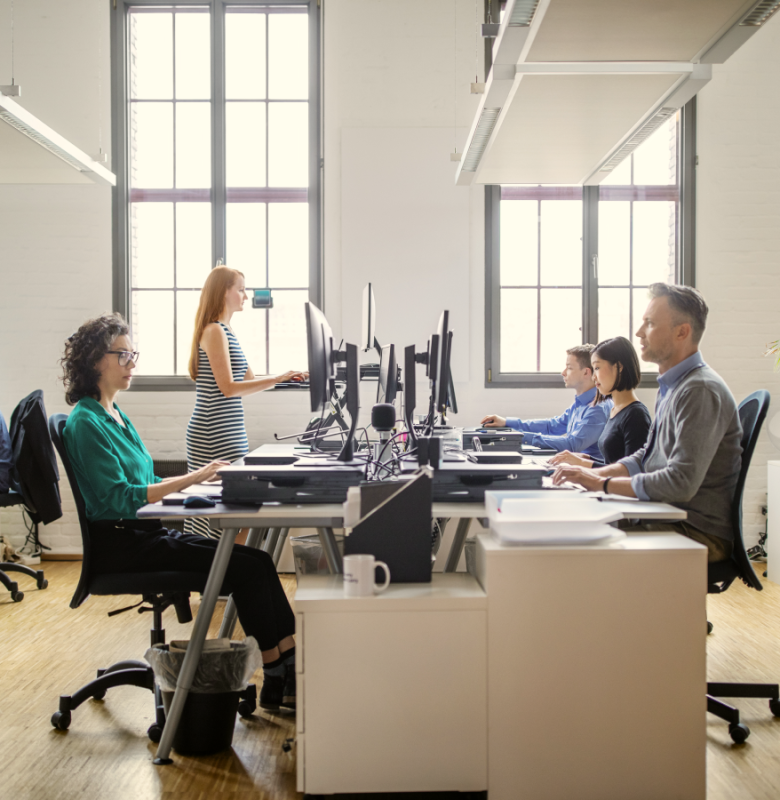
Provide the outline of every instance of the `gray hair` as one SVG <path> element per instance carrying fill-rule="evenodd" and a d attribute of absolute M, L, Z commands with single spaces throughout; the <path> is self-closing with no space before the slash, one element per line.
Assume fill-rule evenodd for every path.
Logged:
<path fill-rule="evenodd" d="M 674 315 L 676 320 L 675 324 L 687 323 L 691 325 L 693 342 L 698 345 L 704 333 L 709 309 L 702 294 L 696 289 L 692 287 L 659 282 L 651 284 L 648 288 L 649 295 L 652 299 L 666 297 L 670 308 Z"/>

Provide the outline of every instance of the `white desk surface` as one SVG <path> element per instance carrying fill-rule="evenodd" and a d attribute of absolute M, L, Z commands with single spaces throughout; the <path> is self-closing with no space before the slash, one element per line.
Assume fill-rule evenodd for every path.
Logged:
<path fill-rule="evenodd" d="M 623 538 L 590 544 L 542 545 L 505 545 L 496 541 L 490 533 L 481 534 L 478 538 L 486 553 L 511 553 L 519 554 L 540 553 L 565 556 L 573 551 L 603 555 L 607 551 L 622 553 L 634 553 L 638 551 L 657 552 L 684 551 L 702 549 L 706 550 L 705 546 L 683 535 L 672 532 L 643 533 L 630 533 Z"/>
<path fill-rule="evenodd" d="M 428 610 L 487 609 L 487 596 L 475 578 L 468 573 L 434 573 L 430 583 L 404 583 L 392 584 L 382 593 L 371 597 L 357 598 L 344 597 L 343 575 L 304 575 L 299 577 L 295 600 L 296 612 L 369 611 L 394 611 L 415 610 L 423 607 Z"/>
<path fill-rule="evenodd" d="M 265 527 L 285 526 L 292 527 L 343 527 L 343 510 L 341 504 L 316 504 L 288 505 L 276 503 L 267 503 L 259 507 L 218 503 L 215 507 L 186 510 L 181 506 L 167 505 L 159 502 L 143 506 L 138 512 L 138 518 L 158 518 L 179 519 L 189 517 L 203 517 L 218 520 L 246 520 L 248 527 L 260 522 Z M 622 512 L 625 519 L 685 520 L 687 516 L 686 512 L 666 503 L 645 502 L 628 498 L 616 499 L 612 497 L 604 502 Z M 485 506 L 481 503 L 449 503 L 433 503 L 433 516 L 437 518 L 481 518 L 486 516 Z M 561 490 L 555 493 L 556 500 L 581 500 L 586 498 L 594 500 L 604 496 L 600 493 L 586 493 Z M 551 499 L 553 492 L 549 490 L 530 490 L 521 492 L 528 499 Z M 189 494 L 207 494 L 215 489 L 214 484 L 194 485 L 185 491 Z"/>

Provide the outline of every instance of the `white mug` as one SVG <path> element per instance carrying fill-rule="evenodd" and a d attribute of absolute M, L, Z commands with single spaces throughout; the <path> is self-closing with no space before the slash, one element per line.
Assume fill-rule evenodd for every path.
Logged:
<path fill-rule="evenodd" d="M 348 555 L 343 558 L 343 571 L 344 591 L 345 597 L 366 597 L 383 592 L 388 586 L 390 582 L 390 572 L 386 563 L 376 560 L 373 555 Z M 382 585 L 375 584 L 375 570 L 377 566 L 383 568 L 385 575 L 385 579 Z"/>

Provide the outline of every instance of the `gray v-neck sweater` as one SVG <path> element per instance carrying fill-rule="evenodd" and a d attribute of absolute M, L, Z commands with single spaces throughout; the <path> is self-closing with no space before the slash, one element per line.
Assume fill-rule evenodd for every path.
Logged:
<path fill-rule="evenodd" d="M 651 426 L 647 445 L 632 455 L 620 460 L 632 476 L 632 486 L 638 496 L 646 495 L 650 500 L 670 503 L 688 512 L 688 522 L 700 531 L 731 541 L 734 537 L 731 513 L 731 507 L 741 466 L 741 445 L 742 429 L 735 400 L 723 379 L 708 365 L 689 371 L 671 391 L 665 404 Z"/>

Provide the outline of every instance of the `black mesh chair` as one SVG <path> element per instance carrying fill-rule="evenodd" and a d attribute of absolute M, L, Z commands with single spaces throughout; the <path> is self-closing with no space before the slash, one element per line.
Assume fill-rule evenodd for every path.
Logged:
<path fill-rule="evenodd" d="M 2 562 L 0 566 L 0 583 L 9 591 L 14 602 L 20 602 L 24 597 L 24 593 L 19 590 L 17 582 L 12 580 L 6 573 L 11 572 L 21 573 L 35 579 L 38 589 L 46 589 L 49 583 L 44 577 L 44 572 L 16 562 Z M 0 494 L 0 508 L 19 506 L 27 507 L 23 495 L 13 490 Z M 35 526 L 35 538 L 37 542 L 37 522 Z"/>
<path fill-rule="evenodd" d="M 739 415 L 743 430 L 742 443 L 743 448 L 741 469 L 732 506 L 732 520 L 735 537 L 732 556 L 729 560 L 708 564 L 708 594 L 718 594 L 726 591 L 738 577 L 750 588 L 760 591 L 764 588 L 754 571 L 745 549 L 742 527 L 742 501 L 747 474 L 759 434 L 770 404 L 770 395 L 766 390 L 760 390 L 746 397 L 739 406 Z M 768 698 L 770 710 L 774 716 L 780 717 L 780 686 L 775 684 L 719 683 L 707 683 L 707 711 L 729 723 L 729 732 L 734 743 L 744 743 L 750 734 L 749 728 L 741 723 L 738 709 L 716 698 Z M 708 622 L 708 633 L 713 627 Z"/>
<path fill-rule="evenodd" d="M 90 568 L 90 533 L 84 500 L 80 492 L 73 468 L 63 444 L 62 435 L 67 419 L 65 413 L 50 416 L 49 425 L 51 437 L 65 468 L 77 508 L 83 544 L 83 557 L 80 579 L 70 604 L 71 608 L 76 609 L 91 595 L 142 595 L 142 602 L 149 605 L 138 609 L 139 613 L 149 611 L 153 613 L 153 626 L 151 630 L 151 646 L 165 643 L 165 632 L 162 626 L 162 612 L 173 604 L 179 621 L 184 623 L 193 620 L 188 598 L 192 591 L 202 592 L 208 576 L 199 573 L 177 572 L 123 573 L 95 574 Z M 145 661 L 125 660 L 97 670 L 97 678 L 84 686 L 72 695 L 60 695 L 59 709 L 51 718 L 52 725 L 59 730 L 66 730 L 71 722 L 72 711 L 89 698 L 103 699 L 108 689 L 120 685 L 138 686 L 152 691 L 155 697 L 156 719 L 147 732 L 153 742 L 160 742 L 165 721 L 165 714 L 160 688 L 156 685 L 152 668 Z M 244 717 L 250 716 L 256 708 L 256 687 L 250 684 L 241 696 L 238 712 Z M 110 616 L 130 609 L 112 612 Z"/>

